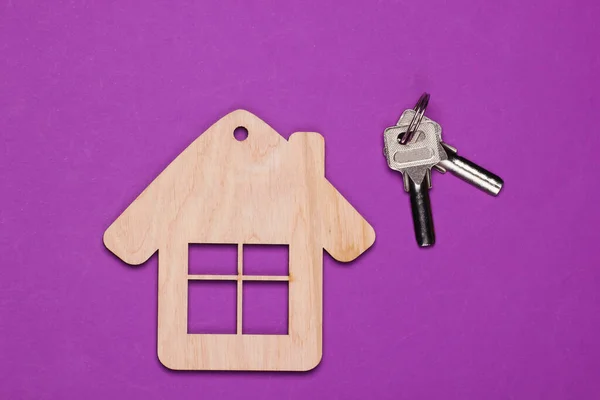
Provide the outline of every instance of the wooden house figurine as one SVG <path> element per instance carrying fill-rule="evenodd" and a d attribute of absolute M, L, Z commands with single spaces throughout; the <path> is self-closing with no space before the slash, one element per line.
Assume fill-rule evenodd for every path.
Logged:
<path fill-rule="evenodd" d="M 323 248 L 336 260 L 345 262 L 353 260 L 372 245 L 375 239 L 374 230 L 324 176 L 324 138 L 318 133 L 296 132 L 287 140 L 250 112 L 237 110 L 220 119 L 179 155 L 108 228 L 104 235 L 105 246 L 126 263 L 136 265 L 143 263 L 158 250 L 158 358 L 167 368 L 178 370 L 278 370 L 299 371 L 312 369 L 319 363 L 322 355 L 322 282 Z M 239 256 L 237 274 L 229 276 L 192 275 L 188 270 L 188 246 L 194 243 L 237 244 L 240 256 L 244 244 L 289 244 L 289 266 L 288 331 L 287 335 L 249 335 L 241 332 L 242 286 L 248 279 L 270 280 L 275 277 L 251 277 L 244 275 L 242 262 Z M 188 280 L 230 279 L 237 282 L 237 334 L 189 334 L 187 328 Z M 236 127 L 245 127 L 248 132 L 247 139 L 240 141 L 233 136 Z"/>

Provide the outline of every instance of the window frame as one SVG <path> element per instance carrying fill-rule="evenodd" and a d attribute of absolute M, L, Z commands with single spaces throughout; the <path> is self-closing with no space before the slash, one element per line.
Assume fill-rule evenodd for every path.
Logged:
<path fill-rule="evenodd" d="M 235 335 L 244 335 L 243 330 L 243 282 L 288 282 L 288 292 L 287 296 L 288 314 L 288 321 L 287 334 L 268 334 L 276 336 L 284 336 L 289 335 L 289 299 L 290 295 L 289 290 L 290 273 L 289 268 L 289 244 L 265 244 L 272 245 L 286 246 L 288 255 L 288 270 L 287 275 L 244 275 L 243 266 L 244 259 L 243 254 L 244 243 L 237 243 L 237 274 L 190 274 L 189 256 L 190 252 L 190 246 L 200 244 L 208 245 L 215 244 L 236 244 L 234 243 L 188 243 L 187 252 L 188 250 L 187 282 L 186 284 L 189 289 L 189 281 L 237 281 L 236 321 L 236 331 Z M 264 245 L 262 244 L 247 244 L 248 246 L 257 245 Z M 189 317 L 189 303 L 187 312 Z"/>

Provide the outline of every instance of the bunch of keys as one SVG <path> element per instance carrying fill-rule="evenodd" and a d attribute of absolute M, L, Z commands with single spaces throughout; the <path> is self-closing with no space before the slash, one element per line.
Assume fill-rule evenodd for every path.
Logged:
<path fill-rule="evenodd" d="M 404 190 L 409 193 L 416 240 L 420 247 L 432 246 L 435 242 L 435 235 L 429 196 L 429 190 L 431 186 L 431 169 L 434 168 L 442 173 L 449 172 L 470 184 L 494 196 L 498 195 L 504 183 L 501 178 L 470 161 L 457 155 L 457 149 L 443 142 L 441 136 L 442 130 L 439 124 L 424 116 L 425 111 L 429 102 L 429 95 L 426 93 L 421 96 L 414 109 L 404 111 L 396 125 L 388 128 L 384 132 L 384 153 L 390 168 L 402 173 L 404 186 Z"/>

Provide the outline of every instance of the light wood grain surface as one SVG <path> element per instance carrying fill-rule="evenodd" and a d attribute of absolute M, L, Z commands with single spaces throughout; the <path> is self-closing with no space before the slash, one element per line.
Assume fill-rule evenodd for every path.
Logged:
<path fill-rule="evenodd" d="M 139 196 L 104 233 L 105 246 L 125 262 L 134 265 L 142 263 L 159 250 L 158 329 L 158 357 L 167 368 L 181 370 L 310 370 L 319 363 L 322 353 L 322 266 L 323 248 L 338 261 L 351 261 L 371 246 L 375 239 L 374 230 L 324 176 L 324 139 L 319 133 L 296 132 L 287 141 L 264 122 L 248 111 L 238 110 L 227 115 L 214 124 L 177 157 Z M 188 334 L 188 280 L 237 280 L 237 334 Z M 288 335 L 250 335 L 242 333 L 242 288 L 245 281 L 283 281 L 289 284 Z M 238 275 L 190 275 L 188 269 L 188 246 L 193 243 L 238 243 Z M 289 244 L 289 277 L 243 275 L 243 244 Z M 232 134 L 238 126 L 246 127 L 249 134 L 245 140 L 239 141 Z"/>

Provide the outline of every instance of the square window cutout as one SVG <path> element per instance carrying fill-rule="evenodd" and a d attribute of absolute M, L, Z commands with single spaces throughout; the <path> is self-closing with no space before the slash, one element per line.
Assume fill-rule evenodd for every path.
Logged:
<path fill-rule="evenodd" d="M 243 244 L 243 274 L 248 275 L 284 276 L 289 276 L 289 245 L 255 245 Z"/>
<path fill-rule="evenodd" d="M 236 322 L 237 316 L 237 283 L 234 281 L 195 281 L 191 280 L 188 286 L 188 327 L 187 332 L 190 334 L 235 334 L 237 326 Z"/>
<path fill-rule="evenodd" d="M 213 275 L 237 275 L 237 268 L 238 244 L 196 244 L 190 243 L 188 247 L 188 273 L 194 275 L 196 274 L 201 275 L 206 274 Z"/>
<path fill-rule="evenodd" d="M 243 286 L 243 309 L 242 334 L 255 334 L 288 335 L 288 303 L 289 289 L 288 282 L 284 282 L 244 281 Z"/>

